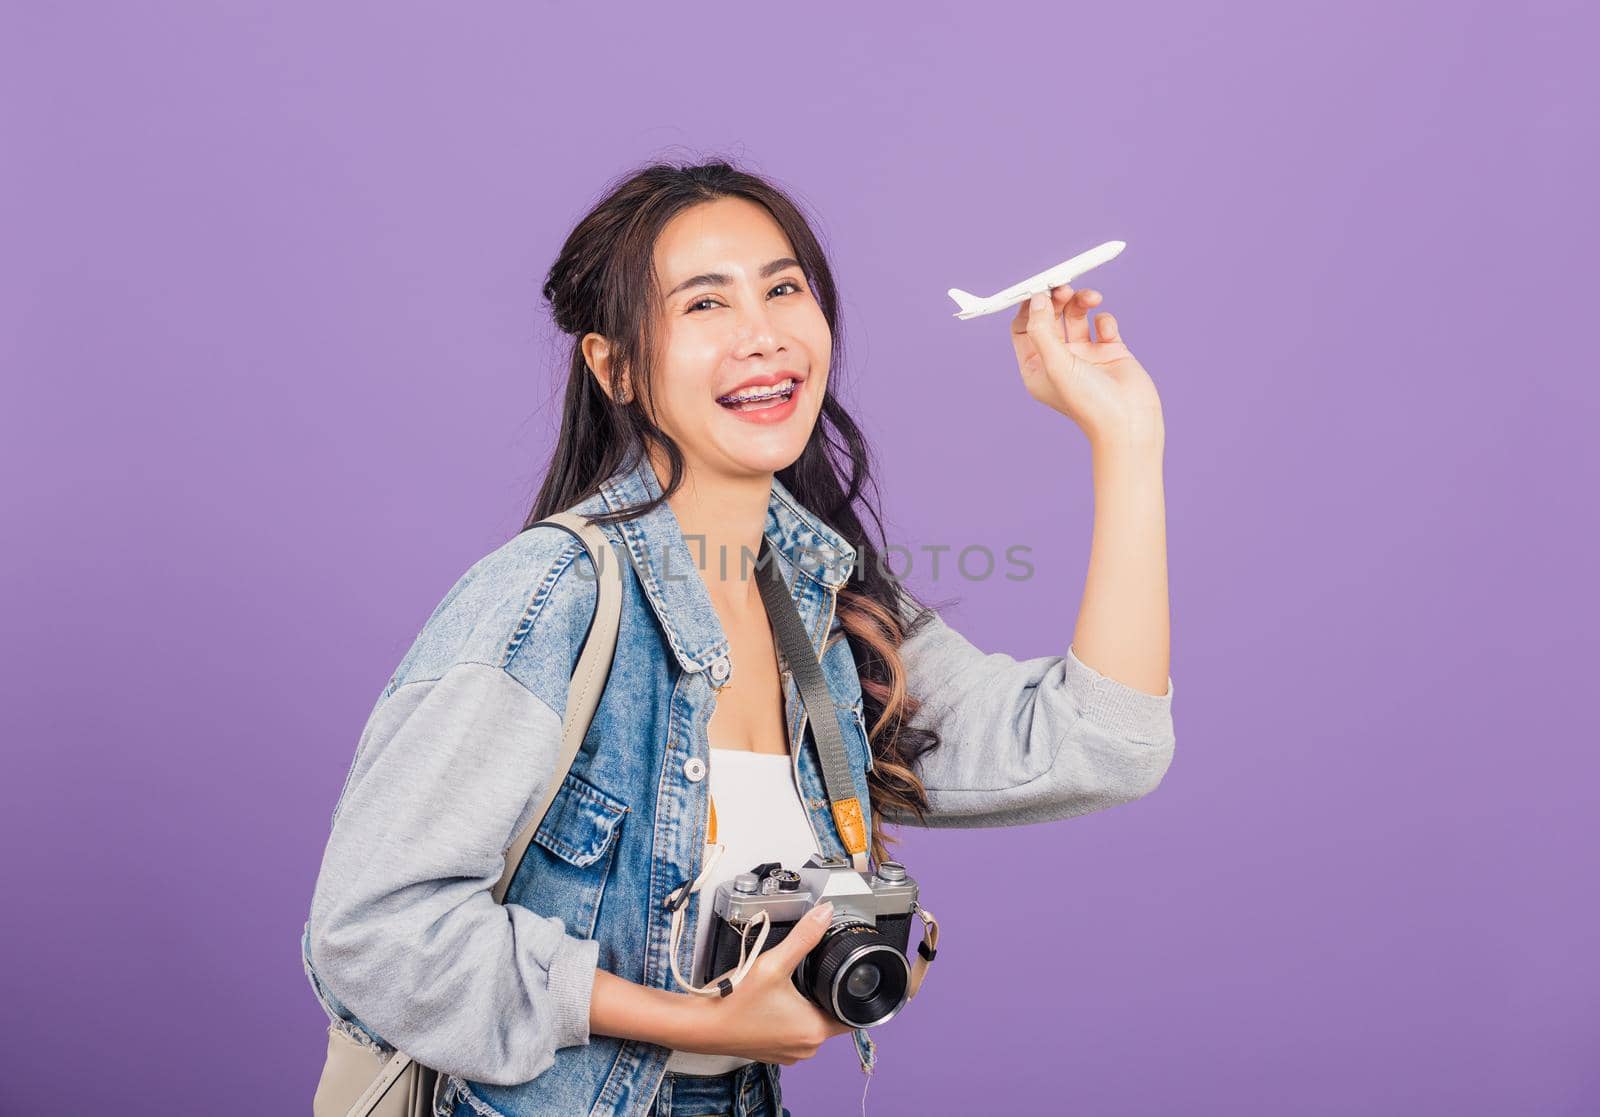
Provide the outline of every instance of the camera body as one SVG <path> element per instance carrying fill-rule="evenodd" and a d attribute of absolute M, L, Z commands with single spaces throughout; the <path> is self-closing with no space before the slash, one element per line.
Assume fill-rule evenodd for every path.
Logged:
<path fill-rule="evenodd" d="M 721 975 L 739 964 L 741 943 L 753 944 L 757 932 L 750 924 L 764 910 L 771 922 L 762 952 L 782 941 L 814 906 L 827 901 L 834 904 L 830 927 L 792 974 L 797 988 L 820 1009 L 852 1027 L 871 1027 L 891 1019 L 907 1001 L 910 973 L 907 955 L 912 917 L 917 905 L 918 885 L 898 862 L 884 861 L 872 873 L 857 871 L 847 858 L 825 858 L 815 853 L 799 870 L 791 870 L 770 862 L 719 884 L 713 899 L 706 974 Z"/>

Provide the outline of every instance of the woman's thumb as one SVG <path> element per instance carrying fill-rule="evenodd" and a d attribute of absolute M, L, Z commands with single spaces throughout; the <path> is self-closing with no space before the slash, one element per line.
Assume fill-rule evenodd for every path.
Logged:
<path fill-rule="evenodd" d="M 791 972 L 799 965 L 806 955 L 821 939 L 830 925 L 833 907 L 831 902 L 815 906 L 799 921 L 773 952 L 781 954 L 781 959 L 785 972 Z"/>

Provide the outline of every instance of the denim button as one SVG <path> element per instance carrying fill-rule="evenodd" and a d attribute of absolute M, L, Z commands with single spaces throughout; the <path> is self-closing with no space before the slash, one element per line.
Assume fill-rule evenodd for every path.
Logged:
<path fill-rule="evenodd" d="M 728 657 L 724 656 L 714 660 L 710 666 L 710 671 L 713 678 L 719 682 L 727 678 L 730 673 L 731 667 Z"/>
<path fill-rule="evenodd" d="M 706 774 L 706 765 L 699 757 L 691 757 L 684 763 L 684 773 L 691 782 L 700 782 Z"/>

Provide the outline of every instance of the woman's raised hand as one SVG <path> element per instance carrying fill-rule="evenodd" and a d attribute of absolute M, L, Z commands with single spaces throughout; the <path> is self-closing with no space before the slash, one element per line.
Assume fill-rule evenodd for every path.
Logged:
<path fill-rule="evenodd" d="M 1073 420 L 1093 442 L 1125 437 L 1162 439 L 1164 431 L 1160 400 L 1151 377 L 1126 347 L 1114 316 L 1105 312 L 1094 316 L 1095 339 L 1091 339 L 1089 311 L 1102 300 L 1099 291 L 1089 288 L 1074 291 L 1068 284 L 1053 288 L 1048 297 L 1041 292 L 1022 304 L 1011 323 L 1011 336 L 1024 385 L 1034 398 Z"/>

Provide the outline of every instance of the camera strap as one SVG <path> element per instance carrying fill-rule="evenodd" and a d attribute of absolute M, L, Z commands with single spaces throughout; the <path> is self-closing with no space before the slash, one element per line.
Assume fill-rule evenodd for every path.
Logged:
<path fill-rule="evenodd" d="M 818 656 L 774 560 L 768 540 L 763 535 L 756 573 L 768 616 L 778 638 L 780 652 L 795 679 L 812 726 L 836 828 L 857 872 L 869 872 L 867 828 L 842 736 L 839 707 L 834 703 Z M 924 924 L 924 935 L 918 945 L 908 984 L 908 1000 L 916 995 L 936 952 L 938 925 L 933 916 L 918 905 L 914 909 Z M 877 1061 L 876 1044 L 865 1027 L 852 1030 L 852 1039 L 863 1073 L 871 1077 Z"/>
<path fill-rule="evenodd" d="M 867 829 L 843 739 L 839 708 L 834 702 L 822 670 L 820 660 L 777 565 L 769 541 L 763 536 L 756 565 L 758 585 L 784 661 L 797 683 L 805 714 L 812 726 L 835 827 L 857 871 L 868 871 Z"/>
<path fill-rule="evenodd" d="M 715 842 L 714 833 L 709 840 L 713 848 L 700 873 L 693 882 L 686 882 L 668 896 L 671 913 L 669 944 L 671 971 L 679 986 L 686 991 L 697 995 L 724 997 L 730 994 L 755 963 L 762 951 L 771 928 L 770 915 L 764 910 L 752 922 L 752 926 L 760 925 L 752 945 L 747 934 L 741 938 L 739 963 L 716 981 L 696 986 L 682 974 L 678 961 L 687 905 L 691 893 L 700 890 L 702 882 L 725 850 L 725 846 Z"/>
<path fill-rule="evenodd" d="M 805 714 L 812 726 L 836 827 L 857 872 L 868 872 L 867 835 L 860 802 L 856 794 L 839 719 L 839 707 L 834 703 L 814 647 L 775 560 L 769 542 L 763 536 L 757 568 L 758 584 L 783 663 L 794 674 Z M 673 975 L 682 990 L 706 996 L 727 996 L 749 970 L 762 950 L 770 927 L 765 911 L 757 918 L 763 922 L 747 957 L 742 940 L 740 964 L 716 982 L 698 986 L 685 979 L 678 965 L 679 946 L 689 895 L 699 889 L 726 847 L 717 842 L 714 798 L 710 801 L 707 841 L 712 851 L 694 880 L 684 882 L 666 898 L 672 914 L 669 948 Z M 813 716 L 815 711 L 828 711 L 832 716 Z"/>
<path fill-rule="evenodd" d="M 930 963 L 934 960 L 939 936 L 938 923 L 934 915 L 916 902 L 912 907 L 924 926 L 923 935 L 917 946 L 917 958 L 912 962 L 908 987 L 908 1000 L 914 998 L 919 990 Z"/>
<path fill-rule="evenodd" d="M 836 829 L 855 870 L 869 872 L 868 831 L 843 738 L 840 707 L 834 702 L 817 653 L 779 569 L 769 541 L 763 536 L 756 568 L 758 584 L 782 662 L 795 679 L 803 707 L 802 733 L 807 720 L 811 724 Z M 769 914 L 763 910 L 741 938 L 739 964 L 715 981 L 697 987 L 683 977 L 677 962 L 686 909 L 691 893 L 698 890 L 725 847 L 716 841 L 715 801 L 711 801 L 707 840 L 713 850 L 694 881 L 686 881 L 666 897 L 672 912 L 669 950 L 673 975 L 681 989 L 704 996 L 728 996 L 761 954 L 771 927 Z M 940 931 L 932 914 L 917 904 L 912 908 L 925 926 L 908 982 L 908 999 L 916 996 L 935 954 Z M 853 1041 L 864 1073 L 871 1075 L 876 1059 L 876 1046 L 866 1028 L 853 1029 Z M 756 930 L 753 944 L 746 950 L 750 930 Z"/>

